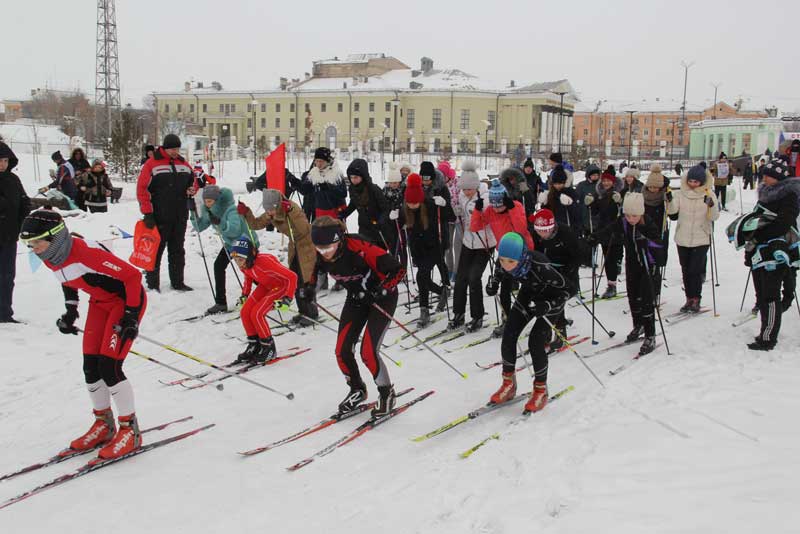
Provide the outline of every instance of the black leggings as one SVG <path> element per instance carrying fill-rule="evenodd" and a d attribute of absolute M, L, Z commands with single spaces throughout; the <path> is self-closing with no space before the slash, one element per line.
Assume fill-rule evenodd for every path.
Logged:
<path fill-rule="evenodd" d="M 108 387 L 112 387 L 118 383 L 124 381 L 126 377 L 122 369 L 124 360 L 117 360 L 105 356 L 84 354 L 83 367 L 86 384 L 94 384 L 102 379 Z"/>
<path fill-rule="evenodd" d="M 376 385 L 381 386 L 391 385 L 391 381 L 388 370 L 379 353 L 383 337 L 391 320 L 370 304 L 353 300 L 348 296 L 340 316 L 336 349 L 337 362 L 341 371 L 346 377 L 349 384 L 354 385 L 363 384 L 355 358 L 354 349 L 362 331 L 365 330 L 364 337 L 361 346 L 361 359 L 372 375 Z M 398 295 L 395 290 L 376 304 L 389 314 L 393 315 L 397 305 Z"/>
<path fill-rule="evenodd" d="M 682 271 L 684 288 L 686 298 L 700 298 L 702 295 L 702 287 L 706 273 L 707 256 L 709 249 L 709 245 L 694 247 L 686 247 L 678 246 L 679 259 Z"/>
<path fill-rule="evenodd" d="M 223 245 L 214 263 L 215 293 L 216 303 L 221 304 L 227 304 L 226 293 L 226 270 L 230 262 L 228 254 L 224 246 Z"/>
<path fill-rule="evenodd" d="M 508 317 L 501 344 L 501 351 L 503 359 L 503 373 L 512 373 L 516 370 L 517 346 L 518 339 L 524 328 L 531 318 L 518 301 L 513 307 Z M 551 340 L 551 328 L 544 317 L 536 317 L 528 339 L 528 346 L 532 358 L 535 377 L 536 381 L 546 382 L 548 370 L 548 356 L 544 347 Z M 553 323 L 557 320 L 557 314 L 546 317 Z"/>
<path fill-rule="evenodd" d="M 495 249 L 471 249 L 462 245 L 456 274 L 453 301 L 453 308 L 454 314 L 465 314 L 467 297 L 467 292 L 469 288 L 470 314 L 473 319 L 481 319 L 484 313 L 482 275 L 490 258 L 490 254 Z"/>
<path fill-rule="evenodd" d="M 604 259 L 604 268 L 607 279 L 610 282 L 616 282 L 621 269 L 621 264 L 623 256 L 623 247 L 622 243 L 617 243 L 612 236 L 609 240 L 601 244 L 601 248 Z"/>
<path fill-rule="evenodd" d="M 718 197 L 720 204 L 721 209 L 726 207 L 726 194 L 727 186 L 715 186 L 715 195 Z"/>
<path fill-rule="evenodd" d="M 646 270 L 637 263 L 626 263 L 626 287 L 628 300 L 634 327 L 642 326 L 647 337 L 655 336 L 655 304 L 661 283 L 658 267 L 651 267 L 649 278 Z M 651 281 L 654 294 L 651 290 Z"/>
<path fill-rule="evenodd" d="M 433 282 L 432 277 L 433 268 L 437 265 L 435 259 L 421 258 L 417 262 L 417 271 L 416 278 L 419 294 L 419 302 L 421 308 L 429 308 L 429 293 L 433 292 L 440 295 L 443 287 Z"/>

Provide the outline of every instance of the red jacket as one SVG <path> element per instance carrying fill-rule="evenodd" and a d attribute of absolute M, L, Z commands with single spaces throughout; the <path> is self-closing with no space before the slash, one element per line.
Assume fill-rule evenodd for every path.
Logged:
<path fill-rule="evenodd" d="M 141 168 L 137 183 L 137 197 L 142 215 L 153 213 L 158 223 L 165 223 L 188 218 L 187 189 L 193 186 L 194 178 L 193 170 L 183 157 L 171 158 L 160 146 L 155 152 L 153 157 L 148 159 Z"/>
<path fill-rule="evenodd" d="M 512 231 L 521 235 L 525 241 L 526 245 L 529 250 L 534 250 L 534 246 L 532 238 L 528 230 L 524 209 L 522 205 L 519 201 L 514 201 L 515 208 L 500 213 L 496 212 L 493 207 L 487 207 L 480 211 L 473 210 L 470 222 L 470 231 L 474 232 L 478 232 L 483 229 L 488 225 L 498 243 L 505 234 Z"/>
<path fill-rule="evenodd" d="M 141 282 L 142 275 L 140 271 L 104 248 L 100 244 L 73 237 L 72 248 L 66 260 L 61 265 L 54 265 L 46 261 L 45 265 L 51 269 L 63 288 L 66 304 L 78 304 L 78 289 L 86 292 L 93 300 L 104 302 L 122 299 L 127 307 L 138 308 L 142 305 L 143 288 Z"/>
<path fill-rule="evenodd" d="M 269 288 L 282 288 L 282 293 L 276 298 L 289 297 L 293 297 L 297 287 L 297 276 L 295 273 L 284 266 L 273 256 L 269 254 L 258 254 L 251 268 L 242 269 L 245 279 L 242 292 L 243 295 L 249 295 L 254 281 L 260 285 Z"/>

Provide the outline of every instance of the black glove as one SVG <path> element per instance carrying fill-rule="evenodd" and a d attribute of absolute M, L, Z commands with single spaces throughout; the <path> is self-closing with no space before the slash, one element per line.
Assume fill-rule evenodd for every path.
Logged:
<path fill-rule="evenodd" d="M 156 225 L 156 221 L 154 215 L 151 213 L 149 213 L 144 215 L 143 220 L 144 223 L 147 228 L 150 229 L 154 228 Z"/>
<path fill-rule="evenodd" d="M 118 325 L 118 329 L 121 339 L 121 346 L 125 344 L 128 340 L 133 340 L 138 336 L 139 312 L 136 308 L 128 307 L 126 305 L 124 313 Z"/>
<path fill-rule="evenodd" d="M 490 276 L 487 282 L 485 290 L 488 296 L 494 296 L 498 294 L 500 284 L 499 280 L 495 276 Z"/>
<path fill-rule="evenodd" d="M 379 301 L 389 295 L 389 291 L 380 284 L 370 290 L 370 296 L 372 301 Z"/>
<path fill-rule="evenodd" d="M 219 225 L 221 221 L 220 222 L 220 218 L 213 214 L 214 213 L 209 212 L 209 218 L 210 222 L 214 225 Z"/>
<path fill-rule="evenodd" d="M 503 205 L 509 210 L 514 208 L 515 206 L 514 202 L 508 195 L 504 195 L 503 200 Z"/>
<path fill-rule="evenodd" d="M 483 210 L 483 198 L 479 196 L 476 200 L 474 205 L 474 209 L 480 212 L 481 211 Z"/>
<path fill-rule="evenodd" d="M 56 322 L 57 326 L 62 334 L 69 334 L 78 335 L 78 328 L 73 325 L 79 316 L 77 306 L 73 305 L 67 305 L 67 311 Z"/>
<path fill-rule="evenodd" d="M 673 198 L 673 196 L 672 191 L 668 190 L 666 193 L 665 197 L 667 202 L 672 202 Z"/>
<path fill-rule="evenodd" d="M 714 203 L 713 197 L 706 195 L 704 197 L 704 202 L 709 208 L 713 207 Z"/>

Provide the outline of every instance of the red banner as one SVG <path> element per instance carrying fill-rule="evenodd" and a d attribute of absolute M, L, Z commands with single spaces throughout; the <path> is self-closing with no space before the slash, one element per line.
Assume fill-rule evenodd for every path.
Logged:
<path fill-rule="evenodd" d="M 285 195 L 285 190 L 286 176 L 285 172 L 286 162 L 286 148 L 285 143 L 281 143 L 270 155 L 265 158 L 266 166 L 266 182 L 268 188 L 278 190 Z"/>
<path fill-rule="evenodd" d="M 139 220 L 136 224 L 133 238 L 134 242 L 133 251 L 129 259 L 130 263 L 147 271 L 152 271 L 155 266 L 157 254 L 161 238 L 157 228 L 148 229 L 143 220 Z"/>

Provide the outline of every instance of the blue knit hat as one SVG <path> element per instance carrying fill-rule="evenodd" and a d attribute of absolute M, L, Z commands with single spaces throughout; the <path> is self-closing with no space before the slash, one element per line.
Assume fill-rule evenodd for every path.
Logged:
<path fill-rule="evenodd" d="M 521 235 L 515 232 L 507 232 L 501 239 L 497 247 L 498 256 L 504 258 L 519 261 L 522 257 L 526 247 L 523 239 Z"/>
<path fill-rule="evenodd" d="M 706 182 L 706 170 L 703 166 L 699 165 L 695 165 L 688 170 L 687 177 L 687 181 L 690 180 L 698 181 L 703 186 Z"/>
<path fill-rule="evenodd" d="M 488 192 L 489 194 L 489 200 L 490 204 L 494 207 L 498 207 L 503 205 L 503 202 L 506 191 L 505 187 L 500 183 L 499 179 L 496 178 L 492 180 L 491 185 Z"/>
<path fill-rule="evenodd" d="M 246 258 L 250 258 L 255 255 L 255 248 L 250 240 L 247 236 L 242 236 L 237 239 L 231 247 L 230 252 L 231 256 L 236 255 L 242 256 Z"/>

